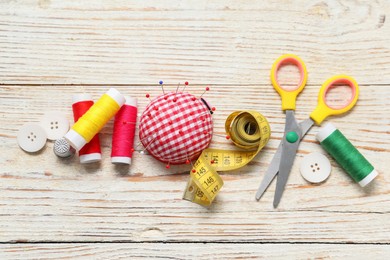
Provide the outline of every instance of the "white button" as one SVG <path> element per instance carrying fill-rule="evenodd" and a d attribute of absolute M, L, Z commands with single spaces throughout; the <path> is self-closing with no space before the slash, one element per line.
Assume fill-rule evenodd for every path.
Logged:
<path fill-rule="evenodd" d="M 314 152 L 316 153 L 311 153 L 305 156 L 302 161 L 300 167 L 300 171 L 303 178 L 309 182 L 314 183 L 318 183 L 322 182 L 328 178 L 330 174 L 331 170 L 331 165 L 327 157 L 324 155 L 320 153 Z"/>
<path fill-rule="evenodd" d="M 20 128 L 17 136 L 17 140 L 19 145 L 24 151 L 29 152 L 36 152 L 40 150 L 45 146 L 47 138 L 47 135 L 43 128 L 40 125 L 31 123 L 26 123 L 28 124 L 25 124 Z"/>
<path fill-rule="evenodd" d="M 46 132 L 47 134 L 47 138 L 50 140 L 56 140 L 61 138 L 66 134 L 69 129 L 69 122 L 65 116 L 60 112 L 48 112 L 46 113 L 45 113 L 40 122 L 41 125 Z"/>

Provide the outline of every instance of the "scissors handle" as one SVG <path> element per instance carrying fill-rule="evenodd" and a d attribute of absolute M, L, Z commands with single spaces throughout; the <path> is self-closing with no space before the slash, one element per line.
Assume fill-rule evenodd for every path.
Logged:
<path fill-rule="evenodd" d="M 285 54 L 278 58 L 274 63 L 271 70 L 271 81 L 275 89 L 281 97 L 282 101 L 282 110 L 295 110 L 296 104 L 296 99 L 299 93 L 302 91 L 306 84 L 307 80 L 307 71 L 306 66 L 302 60 L 298 56 L 291 54 Z M 285 89 L 279 84 L 277 75 L 278 71 L 282 66 L 287 64 L 291 64 L 297 66 L 300 72 L 300 81 L 298 85 L 295 89 L 289 90 Z"/>
<path fill-rule="evenodd" d="M 337 75 L 330 78 L 324 82 L 320 90 L 318 98 L 318 102 L 317 106 L 314 111 L 310 114 L 310 118 L 319 126 L 326 117 L 333 115 L 339 115 L 345 113 L 354 107 L 357 101 L 359 94 L 359 87 L 356 81 L 352 77 L 345 75 Z M 340 84 L 344 84 L 349 86 L 352 91 L 352 95 L 350 99 L 346 105 L 342 107 L 338 108 L 330 106 L 326 102 L 326 97 L 327 93 L 330 89 L 335 88 Z"/>

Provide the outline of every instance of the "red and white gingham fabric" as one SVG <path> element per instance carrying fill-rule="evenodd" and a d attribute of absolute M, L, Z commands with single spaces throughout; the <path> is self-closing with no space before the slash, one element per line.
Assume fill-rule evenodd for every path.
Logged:
<path fill-rule="evenodd" d="M 148 152 L 157 159 L 165 163 L 174 164 L 181 164 L 194 159 L 210 144 L 213 130 L 212 119 L 210 112 L 204 103 L 189 93 L 172 92 L 160 96 L 153 100 L 146 108 L 141 117 L 139 131 L 139 136 L 142 143 Z"/>

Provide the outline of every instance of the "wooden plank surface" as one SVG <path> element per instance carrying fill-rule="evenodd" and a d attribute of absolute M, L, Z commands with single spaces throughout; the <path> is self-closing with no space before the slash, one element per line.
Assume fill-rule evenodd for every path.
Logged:
<path fill-rule="evenodd" d="M 0 1 L 0 160 L 0 258 L 49 258 L 74 257 L 114 259 L 147 256 L 182 258 L 212 258 L 211 247 L 221 253 L 220 258 L 281 257 L 311 258 L 310 250 L 316 250 L 317 258 L 358 258 L 363 251 L 366 258 L 380 259 L 382 255 L 389 255 L 390 231 L 390 178 L 388 174 L 390 153 L 390 28 L 385 18 L 390 14 L 389 1 L 254 1 L 172 1 L 168 3 L 155 0 L 134 2 L 122 1 L 93 1 Z M 26 122 L 37 122 L 46 110 L 63 111 L 71 122 L 72 114 L 70 105 L 72 93 L 91 93 L 95 99 L 112 86 L 124 93 L 139 98 L 139 116 L 149 101 L 144 97 L 147 92 L 154 97 L 162 92 L 156 83 L 161 79 L 167 82 L 166 90 L 175 90 L 178 81 L 190 81 L 189 92 L 200 95 L 206 85 L 212 89 L 205 97 L 218 109 L 214 115 L 214 131 L 222 135 L 225 118 L 234 110 L 255 109 L 266 116 L 272 128 L 271 141 L 253 162 L 236 172 L 222 174 L 225 185 L 211 209 L 205 209 L 180 199 L 188 177 L 188 166 L 175 166 L 169 169 L 149 156 L 136 153 L 131 167 L 117 167 L 110 164 L 112 121 L 101 132 L 103 156 L 102 164 L 85 166 L 80 165 L 77 157 L 60 161 L 52 152 L 53 143 L 48 142 L 42 153 L 27 155 L 16 144 L 17 129 Z M 361 89 L 358 105 L 349 114 L 329 120 L 341 130 L 379 171 L 380 175 L 372 185 L 362 189 L 348 177 L 332 159 L 332 176 L 323 185 L 313 186 L 303 180 L 298 169 L 303 156 L 314 151 L 325 153 L 315 139 L 318 127 L 313 127 L 301 144 L 280 206 L 274 210 L 272 206 L 274 183 L 260 202 L 255 201 L 254 194 L 283 134 L 284 115 L 280 109 L 280 99 L 269 82 L 269 68 L 276 57 L 287 52 L 298 54 L 304 59 L 309 71 L 308 85 L 298 99 L 296 116 L 300 120 L 305 119 L 315 106 L 319 85 L 331 75 L 345 73 L 357 78 Z M 211 147 L 235 149 L 231 142 L 214 135 Z M 346 98 L 348 93 L 332 93 L 334 99 Z M 192 253 L 181 256 L 184 248 Z"/>
<path fill-rule="evenodd" d="M 218 259 L 293 259 L 381 259 L 390 253 L 390 246 L 376 245 L 332 245 L 313 244 L 309 245 L 295 244 L 219 244 L 215 243 L 203 244 L 194 244 L 190 243 L 180 244 L 147 243 L 125 243 L 111 243 L 109 244 L 51 244 L 9 245 L 0 245 L 0 250 L 4 252 L 4 256 L 8 258 L 39 259 L 44 255 L 46 259 L 83 259 L 87 258 L 92 259 L 140 259 L 146 257 L 157 259 L 197 259 L 201 258 Z"/>
<path fill-rule="evenodd" d="M 271 63 L 282 53 L 291 52 L 301 56 L 306 62 L 310 73 L 309 84 L 318 84 L 333 74 L 346 73 L 356 77 L 361 84 L 389 84 L 390 48 L 389 43 L 390 27 L 385 17 L 390 13 L 389 1 L 281 1 L 276 0 L 238 1 L 234 0 L 222 1 L 192 0 L 183 2 L 178 0 L 168 2 L 155 0 L 136 1 L 84 1 L 24 0 L 20 1 L 3 1 L 0 10 L 0 42 L 1 50 L 0 81 L 4 83 L 111 84 L 151 84 L 161 79 L 174 82 L 186 80 L 199 84 L 268 84 L 268 76 Z"/>
<path fill-rule="evenodd" d="M 322 149 L 315 139 L 316 127 L 306 136 L 301 146 L 281 204 L 277 210 L 272 208 L 274 184 L 261 202 L 254 201 L 254 194 L 282 135 L 285 115 L 279 110 L 279 98 L 270 86 L 247 86 L 239 98 L 222 93 L 234 92 L 235 86 L 228 87 L 210 86 L 213 90 L 208 100 L 219 109 L 215 115 L 215 131 L 222 134 L 224 121 L 229 113 L 239 108 L 256 109 L 268 117 L 273 130 L 272 139 L 266 149 L 249 165 L 232 174 L 224 174 L 225 186 L 211 209 L 205 209 L 180 199 L 188 177 L 188 166 L 173 167 L 168 171 L 162 163 L 156 162 L 152 157 L 136 154 L 133 165 L 129 168 L 114 167 L 110 162 L 111 123 L 102 130 L 103 161 L 100 165 L 81 166 L 76 158 L 69 160 L 59 160 L 52 152 L 52 143 L 48 143 L 45 150 L 36 155 L 27 155 L 17 146 L 15 138 L 18 127 L 25 122 L 37 121 L 47 109 L 64 111 L 71 119 L 70 97 L 76 91 L 85 91 L 91 93 L 97 98 L 107 88 L 102 86 L 33 86 L 15 86 L 1 88 L 1 111 L 5 111 L 1 142 L 4 151 L 2 172 L 1 193 L 3 206 L 1 228 L 3 241 L 114 241 L 118 240 L 137 241 L 301 241 L 388 243 L 390 227 L 389 218 L 389 176 L 384 173 L 388 167 L 389 150 L 389 117 L 379 104 L 390 105 L 385 93 L 390 93 L 387 86 L 362 86 L 360 102 L 349 115 L 331 119 L 345 133 L 376 167 L 381 174 L 373 185 L 363 189 L 356 184 L 332 161 L 333 169 L 332 177 L 323 185 L 313 186 L 305 182 L 299 174 L 298 166 L 304 154 Z M 299 99 L 297 115 L 300 119 L 305 118 L 315 104 L 316 87 L 309 86 Z M 154 87 L 140 86 L 119 86 L 120 91 L 139 98 L 141 112 L 148 102 L 142 92 Z M 214 137 L 213 147 L 235 148 L 224 138 Z M 253 98 L 254 94 L 262 92 L 271 98 Z M 154 88 L 153 95 L 160 91 Z M 378 140 L 378 133 L 383 137 Z"/>

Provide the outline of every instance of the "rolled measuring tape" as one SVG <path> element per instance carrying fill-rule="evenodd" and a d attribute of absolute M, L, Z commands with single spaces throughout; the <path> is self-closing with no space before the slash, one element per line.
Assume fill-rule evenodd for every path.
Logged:
<path fill-rule="evenodd" d="M 320 129 L 315 138 L 320 142 L 321 145 L 355 181 L 359 183 L 360 186 L 364 187 L 374 179 L 378 174 L 378 173 L 371 164 L 353 145 L 336 127 L 329 123 Z"/>
<path fill-rule="evenodd" d="M 229 150 L 213 149 L 209 148 L 204 150 L 194 165 L 190 173 L 190 179 L 184 192 L 183 199 L 196 203 L 202 206 L 209 206 L 213 201 L 224 184 L 217 171 L 231 171 L 242 167 L 248 164 L 257 155 L 270 139 L 271 130 L 268 122 L 265 117 L 256 111 L 236 111 L 229 115 L 225 123 L 225 129 L 227 134 L 235 145 L 243 150 L 239 151 Z"/>

